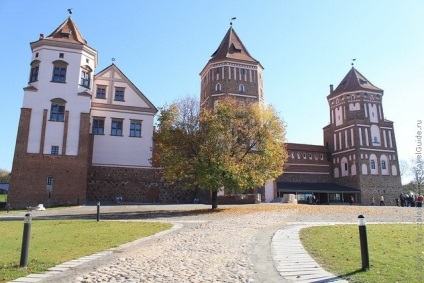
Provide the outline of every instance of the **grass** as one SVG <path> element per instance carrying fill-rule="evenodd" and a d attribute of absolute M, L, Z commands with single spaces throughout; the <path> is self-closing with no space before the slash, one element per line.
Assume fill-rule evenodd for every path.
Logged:
<path fill-rule="evenodd" d="M 7 196 L 7 194 L 0 194 L 0 202 L 6 202 Z"/>
<path fill-rule="evenodd" d="M 422 227 L 410 224 L 377 224 L 373 225 L 367 225 L 367 230 L 370 265 L 370 269 L 366 271 L 361 271 L 362 263 L 361 258 L 358 225 L 317 226 L 301 230 L 300 235 L 302 243 L 314 259 L 327 270 L 351 282 L 371 283 L 376 282 L 423 282 L 424 274 L 424 250 L 423 237 L 424 233 Z"/>
<path fill-rule="evenodd" d="M 6 282 L 33 273 L 39 273 L 51 267 L 61 263 L 87 255 L 102 251 L 139 238 L 145 237 L 170 228 L 172 224 L 163 223 L 141 222 L 102 221 L 98 222 L 87 220 L 36 220 L 32 222 L 28 264 L 28 268 L 20 268 L 19 265 L 23 231 L 23 221 L 4 221 L 0 222 L 0 231 L 3 231 L 0 241 L 0 282 Z"/>

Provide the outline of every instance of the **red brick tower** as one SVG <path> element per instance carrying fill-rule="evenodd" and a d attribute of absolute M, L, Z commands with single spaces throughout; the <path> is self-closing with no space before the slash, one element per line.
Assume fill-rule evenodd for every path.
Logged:
<path fill-rule="evenodd" d="M 230 96 L 235 98 L 244 103 L 256 101 L 263 102 L 264 98 L 263 91 L 263 85 L 262 76 L 263 68 L 261 64 L 251 56 L 231 25 L 218 48 L 212 55 L 212 57 L 200 73 L 201 79 L 201 107 L 206 107 L 213 108 L 216 101 L 221 98 Z"/>
<path fill-rule="evenodd" d="M 330 109 L 330 124 L 324 128 L 324 144 L 331 153 L 332 176 L 335 183 L 361 190 L 361 202 L 367 204 L 373 196 L 377 200 L 382 195 L 386 197 L 387 203 L 392 204 L 399 195 L 401 188 L 401 183 L 397 150 L 393 122 L 386 119 L 384 115 L 382 102 L 383 98 L 383 90 L 374 85 L 353 67 L 334 91 L 330 85 L 330 93 L 327 97 Z"/>

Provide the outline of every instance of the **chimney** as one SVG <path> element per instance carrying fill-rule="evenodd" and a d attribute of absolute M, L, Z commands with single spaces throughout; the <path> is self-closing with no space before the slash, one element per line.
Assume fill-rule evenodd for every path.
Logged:
<path fill-rule="evenodd" d="M 330 94 L 334 93 L 333 92 L 333 84 L 330 84 Z"/>
<path fill-rule="evenodd" d="M 40 40 L 44 38 L 44 34 L 40 34 L 39 38 Z"/>

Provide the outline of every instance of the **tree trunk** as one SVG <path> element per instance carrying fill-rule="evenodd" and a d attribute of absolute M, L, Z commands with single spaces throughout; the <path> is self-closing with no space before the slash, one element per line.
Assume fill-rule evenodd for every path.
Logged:
<path fill-rule="evenodd" d="M 218 207 L 217 196 L 217 191 L 213 191 L 211 192 L 212 194 L 211 202 L 212 204 L 212 209 L 216 209 Z"/>

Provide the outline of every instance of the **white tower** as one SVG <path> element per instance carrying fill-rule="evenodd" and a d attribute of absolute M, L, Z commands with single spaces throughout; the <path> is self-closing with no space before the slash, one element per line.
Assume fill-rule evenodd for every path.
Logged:
<path fill-rule="evenodd" d="M 77 28 L 73 20 L 69 17 L 54 31 L 47 38 L 41 34 L 38 40 L 30 44 L 32 52 L 30 76 L 28 86 L 24 88 L 24 97 L 19 126 L 10 186 L 9 202 L 14 207 L 20 207 L 39 203 L 50 204 L 75 204 L 85 201 L 88 162 L 90 153 L 90 111 L 94 72 L 97 65 L 97 51 L 89 47 Z"/>

